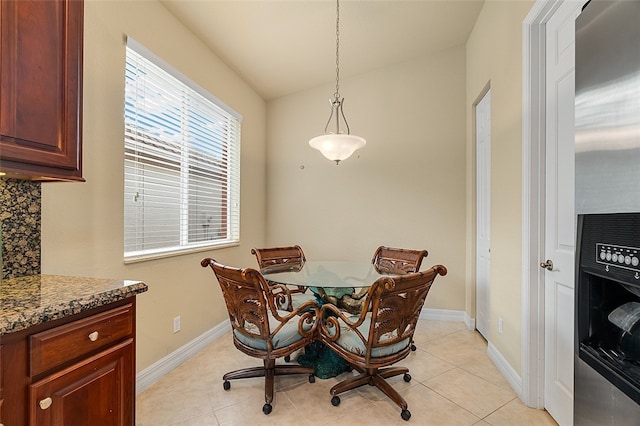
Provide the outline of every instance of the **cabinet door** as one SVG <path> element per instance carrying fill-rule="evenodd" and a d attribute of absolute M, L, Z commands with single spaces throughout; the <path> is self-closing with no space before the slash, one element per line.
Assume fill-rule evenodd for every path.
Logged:
<path fill-rule="evenodd" d="M 134 407 L 135 403 L 134 380 L 134 348 L 133 339 L 128 339 L 122 343 L 78 363 L 60 372 L 47 377 L 30 386 L 29 400 L 30 404 L 30 424 L 39 426 L 86 425 L 120 426 L 134 424 Z"/>
<path fill-rule="evenodd" d="M 2 426 L 3 422 L 3 392 L 3 386 L 2 371 L 3 367 L 2 360 L 2 345 L 0 345 L 0 426 Z"/>
<path fill-rule="evenodd" d="M 83 0 L 1 0 L 0 9 L 0 171 L 21 174 L 27 177 L 81 180 L 82 49 L 83 31 Z"/>

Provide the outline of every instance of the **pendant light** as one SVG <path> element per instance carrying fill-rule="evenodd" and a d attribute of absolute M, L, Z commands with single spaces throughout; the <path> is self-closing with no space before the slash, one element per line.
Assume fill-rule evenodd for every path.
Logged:
<path fill-rule="evenodd" d="M 312 138 L 309 142 L 310 146 L 318 150 L 328 159 L 336 162 L 336 166 L 341 161 L 346 159 L 352 155 L 356 150 L 365 146 L 366 142 L 364 138 L 350 134 L 350 129 L 343 111 L 344 98 L 340 97 L 339 89 L 339 0 L 336 1 L 336 89 L 333 99 L 329 100 L 331 108 L 331 112 L 325 127 L 323 135 Z M 329 130 L 330 124 L 334 126 L 331 132 Z"/>

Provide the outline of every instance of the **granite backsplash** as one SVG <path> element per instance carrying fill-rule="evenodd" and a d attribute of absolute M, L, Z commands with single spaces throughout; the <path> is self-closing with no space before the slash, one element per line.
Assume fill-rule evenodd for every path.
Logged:
<path fill-rule="evenodd" d="M 0 178 L 0 242 L 2 266 L 2 279 L 15 278 L 24 276 L 41 274 L 41 183 L 35 181 Z"/>

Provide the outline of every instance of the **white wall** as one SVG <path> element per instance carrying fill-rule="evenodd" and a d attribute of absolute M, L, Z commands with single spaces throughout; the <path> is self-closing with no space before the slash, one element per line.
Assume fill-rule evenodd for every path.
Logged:
<path fill-rule="evenodd" d="M 345 97 L 344 110 L 352 132 L 367 139 L 367 145 L 337 166 L 308 145 L 309 139 L 322 133 L 329 113 L 328 101 L 336 89 L 330 84 L 268 102 L 267 163 L 267 244 L 301 244 L 308 259 L 370 260 L 377 246 L 385 245 L 428 250 L 430 255 L 423 262 L 423 269 L 437 263 L 446 265 L 450 273 L 437 281 L 427 300 L 427 307 L 464 310 L 465 266 L 465 56 L 464 45 L 413 61 L 399 64 L 340 81 L 341 94 Z"/>
<path fill-rule="evenodd" d="M 141 370 L 228 318 L 218 285 L 211 270 L 201 268 L 199 261 L 208 255 L 231 265 L 242 266 L 253 265 L 256 261 L 250 253 L 251 247 L 264 245 L 265 235 L 265 158 L 266 106 L 263 100 L 156 1 L 86 1 L 85 7 L 83 159 L 85 183 L 46 183 L 42 185 L 42 273 L 134 279 L 144 280 L 149 286 L 149 291 L 138 296 L 137 329 L 137 370 Z M 241 245 L 229 249 L 210 251 L 129 265 L 123 264 L 123 179 L 124 161 L 123 134 L 125 34 L 129 35 L 243 115 L 242 135 L 241 214 Z M 172 333 L 172 318 L 181 315 L 182 332 Z"/>
<path fill-rule="evenodd" d="M 467 128 L 467 167 L 469 171 L 467 190 L 469 231 L 467 237 L 469 286 L 466 300 L 468 312 L 475 312 L 474 282 L 475 266 L 475 144 L 473 137 L 473 106 L 484 89 L 490 83 L 492 100 L 491 109 L 492 122 L 491 191 L 491 266 L 490 291 L 491 298 L 489 339 L 516 372 L 521 370 L 521 340 L 522 210 L 522 22 L 533 5 L 532 1 L 507 2 L 503 1 L 486 1 L 467 43 L 466 92 Z M 503 333 L 498 333 L 497 318 L 503 318 Z"/>

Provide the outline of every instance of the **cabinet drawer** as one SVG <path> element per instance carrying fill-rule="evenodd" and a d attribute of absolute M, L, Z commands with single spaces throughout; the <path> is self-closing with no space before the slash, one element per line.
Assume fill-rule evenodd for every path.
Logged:
<path fill-rule="evenodd" d="M 93 352 L 126 337 L 133 336 L 134 328 L 133 308 L 131 303 L 120 307 L 83 319 L 45 331 L 30 336 L 30 353 L 29 370 L 32 377 L 64 363 L 69 362 L 89 353 Z"/>

